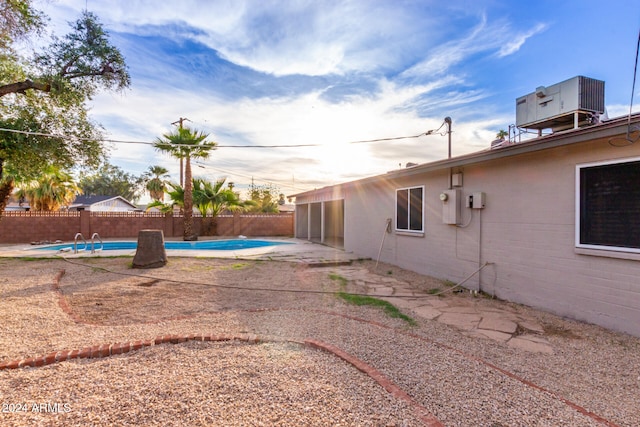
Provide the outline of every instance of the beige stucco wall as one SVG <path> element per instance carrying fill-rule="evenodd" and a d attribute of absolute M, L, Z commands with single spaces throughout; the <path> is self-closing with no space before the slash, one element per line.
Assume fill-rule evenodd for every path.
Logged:
<path fill-rule="evenodd" d="M 448 187 L 448 169 L 411 176 L 396 180 L 354 185 L 345 188 L 345 250 L 376 259 L 384 236 L 380 260 L 422 273 L 458 282 L 471 274 L 485 262 L 492 263 L 466 283 L 467 287 L 484 291 L 500 298 L 544 309 L 554 313 L 640 336 L 640 255 L 630 256 L 624 259 L 607 256 L 586 255 L 575 249 L 575 183 L 576 165 L 589 162 L 636 157 L 640 156 L 640 144 L 623 147 L 612 147 L 605 139 L 478 163 L 457 168 L 463 174 L 461 226 L 450 225 L 442 223 L 442 203 L 439 198 L 440 192 Z M 425 187 L 425 232 L 423 236 L 406 236 L 396 232 L 383 233 L 387 218 L 395 219 L 395 188 L 420 185 Z M 486 208 L 477 210 L 464 207 L 464 198 L 476 191 L 486 192 Z"/>

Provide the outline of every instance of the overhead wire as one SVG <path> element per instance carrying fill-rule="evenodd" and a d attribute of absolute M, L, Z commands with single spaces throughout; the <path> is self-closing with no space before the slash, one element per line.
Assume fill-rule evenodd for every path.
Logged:
<path fill-rule="evenodd" d="M 28 135 L 82 141 L 99 141 L 108 143 L 125 144 L 155 145 L 157 142 L 141 141 L 123 140 L 107 138 L 88 138 L 69 135 L 52 134 L 43 132 L 25 131 L 16 129 L 4 128 L 0 128 L 0 132 L 7 132 Z M 345 142 L 344 144 L 358 144 L 382 142 L 417 138 L 437 134 L 446 136 L 446 132 L 440 132 L 445 125 L 445 121 L 436 129 L 432 129 L 415 135 L 359 140 Z M 219 144 L 211 147 L 211 149 L 226 148 L 256 148 L 260 149 L 275 148 L 294 148 L 317 147 L 327 147 L 327 144 L 314 144 L 289 144 L 255 145 Z M 225 173 L 238 176 L 243 176 L 247 178 L 254 178 L 253 176 L 249 176 L 238 173 L 225 171 L 221 169 L 203 163 L 204 166 L 219 170 Z M 297 190 L 304 190 L 301 188 L 287 183 L 281 185 Z M 170 144 L 174 147 L 192 147 L 188 144 Z M 277 181 L 260 179 L 260 181 L 271 182 Z"/>
<path fill-rule="evenodd" d="M 254 179 L 262 182 L 273 183 L 277 184 L 283 187 L 288 187 L 294 190 L 298 190 L 302 191 L 307 190 L 302 187 L 298 187 L 292 184 L 279 180 L 261 178 L 254 175 L 249 175 L 241 173 L 234 172 L 219 168 L 220 167 L 210 165 L 205 163 L 201 161 L 194 161 L 192 162 L 200 167 L 206 168 L 221 172 L 227 175 L 231 175 L 245 178 L 250 179 Z"/>
<path fill-rule="evenodd" d="M 630 104 L 628 117 L 627 124 L 626 138 L 616 137 L 609 139 L 608 143 L 613 146 L 618 147 L 622 147 L 634 144 L 640 139 L 640 130 L 637 126 L 632 128 L 631 124 L 631 120 L 636 80 L 637 76 L 638 62 L 640 50 L 640 31 L 639 29 L 637 42 L 636 46 L 634 70 Z M 636 132 L 637 130 L 638 134 L 635 138 L 631 139 L 631 133 Z M 616 142 L 621 140 L 621 143 Z"/>
<path fill-rule="evenodd" d="M 93 141 L 97 140 L 103 142 L 130 144 L 155 145 L 157 142 L 123 140 L 103 138 L 89 138 L 66 135 L 54 134 L 6 128 L 0 128 L 0 131 L 28 135 L 64 139 L 70 139 L 82 141 Z M 309 143 L 310 144 L 266 144 L 249 145 L 231 144 L 219 144 L 211 148 L 292 148 L 317 147 L 327 146 L 325 144 Z M 438 134 L 438 131 L 443 127 L 444 123 L 437 129 L 428 131 L 415 135 L 392 137 L 364 140 L 348 141 L 343 144 L 354 144 L 383 142 L 396 140 L 411 139 L 434 134 Z M 190 147 L 193 145 L 185 144 L 171 144 L 172 146 L 179 147 L 183 146 Z"/>

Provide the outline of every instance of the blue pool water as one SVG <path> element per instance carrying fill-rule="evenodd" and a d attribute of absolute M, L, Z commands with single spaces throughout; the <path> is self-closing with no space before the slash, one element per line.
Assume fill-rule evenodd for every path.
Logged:
<path fill-rule="evenodd" d="M 235 250 L 271 246 L 289 244 L 288 242 L 242 239 L 232 239 L 228 240 L 188 241 L 165 241 L 165 249 L 190 250 Z M 102 249 L 103 251 L 114 250 L 132 250 L 137 248 L 137 241 L 109 241 L 102 244 L 95 242 L 95 249 Z M 45 246 L 37 248 L 39 250 L 60 250 L 69 248 L 73 250 L 73 243 L 60 244 Z M 85 249 L 84 242 L 78 242 L 77 246 L 79 250 Z M 87 251 L 91 249 L 91 243 L 89 242 L 86 247 Z"/>

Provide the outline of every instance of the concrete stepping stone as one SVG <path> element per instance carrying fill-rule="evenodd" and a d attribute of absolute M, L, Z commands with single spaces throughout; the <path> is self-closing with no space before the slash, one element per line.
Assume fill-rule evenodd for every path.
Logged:
<path fill-rule="evenodd" d="M 395 288 L 395 292 L 394 295 L 401 297 L 414 297 L 418 295 L 414 292 L 413 291 L 400 288 Z"/>
<path fill-rule="evenodd" d="M 475 307 L 471 306 L 461 306 L 455 305 L 457 306 L 441 307 L 439 308 L 441 311 L 449 313 L 454 313 L 473 314 L 478 315 L 479 319 L 481 317 Z"/>
<path fill-rule="evenodd" d="M 385 297 L 380 298 L 382 299 L 389 302 L 395 306 L 396 307 L 402 309 L 412 309 L 416 306 L 417 302 L 405 298 Z"/>
<path fill-rule="evenodd" d="M 491 340 L 502 342 L 506 342 L 512 338 L 512 336 L 510 333 L 506 333 L 493 330 L 488 330 L 478 329 L 474 331 L 469 335 L 476 336 L 480 336 L 478 337 L 493 339 Z"/>
<path fill-rule="evenodd" d="M 549 354 L 553 354 L 553 349 L 548 343 L 538 342 L 530 339 L 530 336 L 521 336 L 510 339 L 506 344 L 511 347 L 527 351 L 534 352 Z"/>
<path fill-rule="evenodd" d="M 512 334 L 516 332 L 518 325 L 514 322 L 505 318 L 494 316 L 487 317 L 483 317 L 478 326 L 479 329 L 486 330 L 491 330 L 501 332 L 508 334 Z"/>
<path fill-rule="evenodd" d="M 488 310 L 483 308 L 478 311 L 483 317 L 490 318 L 500 318 L 509 320 L 514 322 L 519 323 L 520 318 L 515 314 L 508 311 L 492 310 Z"/>
<path fill-rule="evenodd" d="M 449 307 L 449 304 L 445 301 L 437 297 L 432 297 L 430 298 L 422 298 L 425 303 L 428 304 L 433 307 L 438 308 L 445 308 Z"/>
<path fill-rule="evenodd" d="M 538 322 L 531 320 L 526 320 L 522 319 L 524 320 L 518 320 L 517 323 L 523 328 L 527 330 L 539 333 L 544 333 L 544 328 Z"/>
<path fill-rule="evenodd" d="M 442 314 L 442 312 L 438 310 L 437 309 L 427 305 L 423 305 L 423 306 L 414 307 L 413 310 L 416 314 L 419 317 L 424 318 L 430 320 L 432 320 L 436 318 Z"/>
<path fill-rule="evenodd" d="M 481 318 L 480 314 L 476 314 L 453 312 L 445 312 L 436 319 L 440 322 L 466 330 L 472 330 L 476 328 Z"/>

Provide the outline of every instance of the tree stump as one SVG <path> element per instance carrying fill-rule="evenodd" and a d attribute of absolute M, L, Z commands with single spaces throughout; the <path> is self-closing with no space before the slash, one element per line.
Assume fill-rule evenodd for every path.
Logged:
<path fill-rule="evenodd" d="M 164 243 L 163 230 L 140 230 L 138 236 L 137 250 L 133 260 L 133 268 L 156 268 L 163 267 L 167 262 L 167 258 Z"/>

